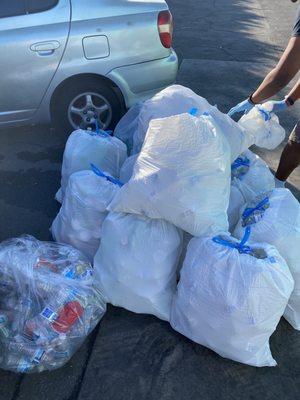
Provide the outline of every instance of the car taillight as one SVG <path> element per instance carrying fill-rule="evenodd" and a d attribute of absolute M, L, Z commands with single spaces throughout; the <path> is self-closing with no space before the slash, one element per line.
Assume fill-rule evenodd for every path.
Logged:
<path fill-rule="evenodd" d="M 171 48 L 172 44 L 173 28 L 173 18 L 171 12 L 168 10 L 164 10 L 166 11 L 161 11 L 158 16 L 158 29 L 161 42 L 163 46 L 167 48 Z"/>

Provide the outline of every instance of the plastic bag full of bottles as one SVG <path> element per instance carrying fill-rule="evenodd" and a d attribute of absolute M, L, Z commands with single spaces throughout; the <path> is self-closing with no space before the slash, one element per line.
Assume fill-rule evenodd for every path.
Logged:
<path fill-rule="evenodd" d="M 93 270 L 91 264 L 81 253 L 70 246 L 56 243 L 41 242 L 30 236 L 24 236 L 19 238 L 9 240 L 0 244 L 0 367 L 12 371 L 22 373 L 29 373 L 55 369 L 64 365 L 81 345 L 87 336 L 99 322 L 106 310 L 106 304 L 100 292 L 94 287 Z"/>

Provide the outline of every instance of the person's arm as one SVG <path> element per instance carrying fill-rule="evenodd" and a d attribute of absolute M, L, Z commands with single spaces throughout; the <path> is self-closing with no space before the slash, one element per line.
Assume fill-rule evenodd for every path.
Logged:
<path fill-rule="evenodd" d="M 242 112 L 246 112 L 252 109 L 255 104 L 259 104 L 276 94 L 288 84 L 294 77 L 300 69 L 300 36 L 293 36 L 290 40 L 288 45 L 277 66 L 270 72 L 256 91 L 247 99 L 238 104 L 229 110 L 228 115 L 232 116 L 237 113 Z"/>
<path fill-rule="evenodd" d="M 293 88 L 289 93 L 287 97 L 288 100 L 292 100 L 292 102 L 295 102 L 300 99 L 300 78 Z"/>
<path fill-rule="evenodd" d="M 251 97 L 252 103 L 259 104 L 268 99 L 276 94 L 286 86 L 295 76 L 300 69 L 300 37 L 292 37 L 290 40 L 288 45 L 278 64 L 266 77 L 262 83 L 259 87 L 253 94 Z"/>
<path fill-rule="evenodd" d="M 262 104 L 261 108 L 265 110 L 265 111 L 277 113 L 277 112 L 282 111 L 286 109 L 291 106 L 293 106 L 296 101 L 299 100 L 300 96 L 300 80 L 298 80 L 298 81 L 293 88 L 289 93 L 283 100 L 279 101 L 269 101 L 263 104 Z"/>

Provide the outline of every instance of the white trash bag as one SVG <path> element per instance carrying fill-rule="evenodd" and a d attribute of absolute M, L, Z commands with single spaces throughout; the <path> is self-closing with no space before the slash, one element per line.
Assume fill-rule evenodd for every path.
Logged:
<path fill-rule="evenodd" d="M 121 168 L 120 173 L 120 181 L 123 183 L 127 183 L 131 178 L 132 177 L 135 164 L 138 157 L 138 153 L 127 158 Z"/>
<path fill-rule="evenodd" d="M 247 246 L 246 242 L 249 235 L 248 229 L 245 236 L 240 244 L 227 233 L 214 238 L 209 237 L 193 238 L 189 245 L 187 255 L 182 269 L 177 291 L 173 301 L 171 315 L 171 326 L 177 331 L 194 341 L 211 349 L 223 357 L 256 367 L 275 366 L 276 362 L 272 356 L 269 345 L 269 338 L 275 330 L 284 311 L 294 285 L 293 279 L 285 262 L 274 246 L 263 243 Z"/>
<path fill-rule="evenodd" d="M 198 116 L 208 112 L 213 118 L 216 125 L 217 123 L 220 130 L 229 142 L 231 153 L 231 160 L 233 161 L 244 151 L 254 144 L 254 137 L 250 134 L 246 135 L 244 129 L 227 115 L 218 110 L 216 106 L 212 106 L 207 100 L 195 93 L 190 89 L 180 85 L 172 85 L 161 91 L 152 98 L 144 102 L 140 108 L 128 112 L 128 116 L 124 118 L 124 126 L 126 122 L 125 118 L 130 121 L 136 115 L 134 124 L 129 123 L 129 130 L 133 135 L 133 147 L 132 154 L 140 153 L 150 122 L 154 119 L 163 118 L 185 113 L 188 113 L 191 109 L 195 109 Z M 115 134 L 121 138 L 125 136 L 128 137 L 127 133 L 121 135 L 119 131 Z M 165 133 L 161 131 L 161 136 Z M 128 144 L 128 139 L 124 141 Z"/>
<path fill-rule="evenodd" d="M 138 130 L 140 113 L 143 107 L 143 102 L 138 102 L 128 110 L 126 114 L 121 118 L 114 131 L 114 136 L 118 138 L 123 141 L 126 145 L 129 153 L 133 150 L 133 137 L 136 131 Z"/>
<path fill-rule="evenodd" d="M 266 241 L 277 248 L 280 253 L 285 259 L 289 267 L 295 282 L 295 287 L 285 311 L 284 316 L 289 323 L 296 329 L 300 330 L 300 206 L 298 201 L 288 189 L 279 188 L 274 190 L 268 195 L 263 198 L 259 198 L 251 203 L 247 204 L 247 207 L 244 212 L 240 221 L 235 230 L 234 235 L 239 238 L 243 235 L 244 227 L 251 226 L 252 234 L 251 239 L 255 242 Z"/>
<path fill-rule="evenodd" d="M 120 169 L 127 157 L 127 150 L 126 146 L 122 141 L 115 137 L 112 137 L 107 133 L 101 130 L 97 133 L 91 131 L 77 130 L 72 133 L 68 139 L 65 149 L 63 158 L 62 171 L 61 188 L 56 195 L 56 199 L 62 203 L 69 178 L 72 173 L 89 169 L 91 163 L 95 164 L 102 170 L 106 172 L 115 178 L 119 178 Z"/>
<path fill-rule="evenodd" d="M 285 138 L 286 134 L 284 128 L 280 125 L 278 117 L 273 113 L 269 113 L 267 103 L 255 107 L 241 118 L 239 121 L 240 126 L 245 129 L 246 133 L 251 135 L 255 137 L 254 143 L 259 147 L 267 149 L 272 150 L 278 147 L 282 142 Z"/>
<path fill-rule="evenodd" d="M 230 186 L 230 153 L 228 144 L 210 116 L 202 116 L 198 118 L 188 114 L 183 114 L 175 116 L 151 121 L 142 151 L 136 162 L 133 175 L 129 182 L 123 186 L 112 202 L 109 207 L 110 211 L 139 214 L 154 218 L 163 219 L 170 222 L 194 236 L 198 236 L 208 231 L 212 232 L 228 229 L 227 209 L 229 204 Z"/>
<path fill-rule="evenodd" d="M 71 175 L 68 184 L 64 200 L 60 210 L 52 225 L 51 230 L 54 240 L 61 243 L 69 244 L 81 251 L 92 261 L 99 247 L 100 243 L 102 224 L 108 213 L 106 209 L 118 191 L 121 185 L 119 181 L 101 172 L 97 167 L 93 166 L 93 170 L 80 171 Z"/>
<path fill-rule="evenodd" d="M 242 193 L 246 201 L 250 201 L 257 196 L 272 190 L 275 188 L 275 179 L 268 166 L 261 158 L 249 150 L 238 157 L 232 165 L 231 167 L 232 173 L 232 185 L 236 186 Z"/>
<path fill-rule="evenodd" d="M 182 233 L 171 224 L 162 220 L 155 220 L 131 214 L 110 213 L 104 222 L 102 230 L 103 234 L 101 244 L 94 261 L 95 275 L 106 298 L 111 304 L 125 308 L 136 313 L 152 314 L 164 320 L 169 320 L 171 304 L 176 287 L 176 273 L 182 245 Z"/>
<path fill-rule="evenodd" d="M 274 189 L 275 187 L 275 182 L 274 177 L 266 163 L 258 156 L 249 150 L 247 150 L 235 160 L 231 167 L 232 172 L 231 191 L 228 211 L 229 225 L 229 231 L 232 232 L 237 224 L 246 203 L 254 199 L 259 195 L 264 194 Z"/>
<path fill-rule="evenodd" d="M 239 221 L 240 215 L 246 203 L 244 198 L 241 192 L 236 186 L 232 185 L 231 186 L 231 190 L 230 195 L 229 206 L 227 211 L 229 223 L 229 231 L 232 233 L 236 226 Z"/>

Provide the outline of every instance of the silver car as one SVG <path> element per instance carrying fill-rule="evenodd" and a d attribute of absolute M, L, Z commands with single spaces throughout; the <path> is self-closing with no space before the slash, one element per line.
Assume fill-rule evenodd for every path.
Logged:
<path fill-rule="evenodd" d="M 0 127 L 24 124 L 35 124 L 52 122 L 67 132 L 78 127 L 85 128 L 97 125 L 103 129 L 113 127 L 120 118 L 125 109 L 140 101 L 145 100 L 161 89 L 174 82 L 178 67 L 177 57 L 172 48 L 172 17 L 165 0 L 0 0 Z"/>

